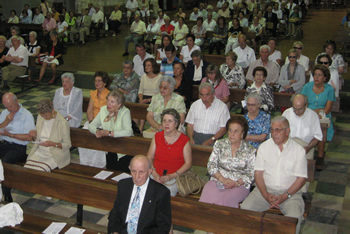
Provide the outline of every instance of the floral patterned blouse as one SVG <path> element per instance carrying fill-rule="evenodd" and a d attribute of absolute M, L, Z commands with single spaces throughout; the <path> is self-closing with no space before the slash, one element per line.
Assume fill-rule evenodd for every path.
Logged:
<path fill-rule="evenodd" d="M 203 25 L 199 28 L 196 24 L 195 27 L 194 25 L 191 31 L 192 34 L 194 34 L 195 38 L 201 37 L 205 36 L 206 32 L 206 30 Z"/>
<path fill-rule="evenodd" d="M 118 74 L 114 75 L 114 79 L 111 84 L 110 86 L 110 90 L 118 89 L 120 88 L 126 91 L 129 91 L 129 93 L 125 95 L 126 101 L 129 102 L 134 102 L 135 104 L 138 94 L 138 90 L 140 83 L 140 79 L 138 75 L 134 72 L 131 73 L 130 77 L 126 78 L 123 76 L 125 76 L 123 72 Z"/>
<path fill-rule="evenodd" d="M 234 87 L 236 88 L 243 89 L 246 83 L 245 77 L 243 69 L 240 65 L 236 64 L 234 68 L 230 71 L 228 66 L 226 64 L 222 64 L 220 67 L 220 72 L 228 84 L 233 83 L 237 83 L 239 84 L 238 87 Z"/>
<path fill-rule="evenodd" d="M 332 63 L 330 67 L 330 68 L 334 68 L 334 69 L 338 70 L 339 67 L 344 67 L 345 65 L 343 57 L 341 54 L 337 54 L 335 53 L 332 57 Z M 318 57 L 321 55 L 327 54 L 324 52 L 322 53 L 321 53 L 317 56 L 315 61 L 317 61 Z"/>
<path fill-rule="evenodd" d="M 250 184 L 253 182 L 254 176 L 254 166 L 256 153 L 256 149 L 243 139 L 241 142 L 241 144 L 234 157 L 232 155 L 231 147 L 231 143 L 229 139 L 225 138 L 226 139 L 217 140 L 214 145 L 212 153 L 211 153 L 207 167 L 208 171 L 211 176 L 211 180 L 217 183 L 221 183 L 211 175 L 213 175 L 219 171 L 223 177 L 228 178 L 232 180 L 237 180 L 241 178 L 244 182 L 244 186 L 248 189 L 250 188 Z"/>
<path fill-rule="evenodd" d="M 274 95 L 271 87 L 266 85 L 265 83 L 259 88 L 256 87 L 255 82 L 249 87 L 247 87 L 246 92 L 245 99 L 250 93 L 254 93 L 257 92 L 262 98 L 262 107 L 267 113 L 271 113 L 271 112 L 274 107 Z M 264 108 L 264 105 L 267 106 L 267 109 Z"/>
<path fill-rule="evenodd" d="M 164 109 L 172 108 L 176 109 L 179 114 L 184 113 L 186 113 L 186 108 L 184 100 L 184 98 L 178 94 L 173 92 L 171 98 L 168 102 L 166 106 L 164 106 L 164 97 L 160 94 L 158 94 L 152 97 L 152 100 L 147 110 L 148 111 L 153 112 L 154 118 L 155 121 L 160 124 L 161 122 L 161 113 L 162 113 Z"/>
<path fill-rule="evenodd" d="M 256 135 L 267 134 L 267 136 L 265 140 L 269 139 L 270 125 L 270 114 L 265 113 L 264 111 L 260 110 L 258 116 L 253 120 L 252 120 L 248 117 L 248 113 L 247 112 L 244 116 L 248 122 L 249 129 L 247 134 L 250 135 Z M 249 141 L 250 144 L 257 149 L 260 145 L 263 142 L 253 142 Z"/>

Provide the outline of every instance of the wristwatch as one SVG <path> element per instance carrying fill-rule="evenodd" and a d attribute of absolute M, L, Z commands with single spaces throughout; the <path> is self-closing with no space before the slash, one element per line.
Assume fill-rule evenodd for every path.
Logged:
<path fill-rule="evenodd" d="M 111 132 L 110 130 L 108 136 L 111 136 Z"/>
<path fill-rule="evenodd" d="M 287 192 L 289 191 L 286 191 L 287 197 L 288 199 L 292 197 L 293 196 L 289 193 Z"/>
<path fill-rule="evenodd" d="M 214 141 L 216 140 L 214 136 L 210 139 Z"/>

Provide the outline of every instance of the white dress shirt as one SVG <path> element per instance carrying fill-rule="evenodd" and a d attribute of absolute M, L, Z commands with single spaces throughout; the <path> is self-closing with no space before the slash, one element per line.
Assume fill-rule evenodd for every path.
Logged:
<path fill-rule="evenodd" d="M 148 59 L 149 58 L 153 58 L 153 56 L 146 52 L 145 58 L 142 60 L 141 58 L 138 54 L 134 56 L 133 60 L 134 64 L 134 69 L 135 73 L 139 75 L 141 77 L 144 73 L 145 75 L 143 64 L 144 60 Z"/>
<path fill-rule="evenodd" d="M 12 55 L 10 56 L 16 57 L 23 58 L 23 61 L 18 63 L 12 61 L 11 63 L 12 65 L 28 67 L 28 51 L 26 47 L 25 47 L 21 44 L 15 51 L 15 48 L 13 46 L 10 48 L 7 54 L 8 55 Z"/>
<path fill-rule="evenodd" d="M 201 99 L 199 99 L 192 104 L 186 118 L 186 123 L 194 125 L 194 131 L 198 133 L 209 134 L 215 134 L 221 129 L 219 128 L 225 127 L 227 122 L 230 118 L 230 114 L 228 108 L 225 103 L 215 97 L 213 102 L 209 108 L 206 108 Z"/>
<path fill-rule="evenodd" d="M 310 143 L 313 138 L 315 138 L 321 141 L 322 141 L 323 136 L 320 124 L 319 118 L 316 112 L 308 108 L 307 107 L 304 113 L 301 117 L 300 117 L 295 114 L 293 110 L 293 107 L 289 108 L 283 112 L 283 116 L 287 118 L 289 122 L 290 126 L 290 137 L 293 138 L 297 137 L 298 138 L 308 143 Z"/>
<path fill-rule="evenodd" d="M 210 22 L 209 24 L 208 19 L 207 19 L 203 22 L 203 26 L 206 30 L 207 31 L 214 31 L 215 27 L 217 24 L 215 20 L 213 18 Z"/>
<path fill-rule="evenodd" d="M 263 176 L 267 191 L 274 190 L 285 191 L 296 181 L 297 177 L 302 177 L 307 178 L 307 161 L 304 148 L 294 141 L 290 137 L 284 145 L 283 143 L 283 151 L 281 152 L 278 146 L 271 138 L 260 145 L 258 149 L 257 155 L 254 167 L 255 171 L 263 171 Z"/>
<path fill-rule="evenodd" d="M 233 50 L 237 55 L 238 56 L 237 61 L 236 63 L 240 65 L 241 67 L 246 68 L 250 66 L 250 64 L 256 60 L 256 58 L 254 50 L 248 46 L 247 46 L 243 49 L 239 46 Z"/>

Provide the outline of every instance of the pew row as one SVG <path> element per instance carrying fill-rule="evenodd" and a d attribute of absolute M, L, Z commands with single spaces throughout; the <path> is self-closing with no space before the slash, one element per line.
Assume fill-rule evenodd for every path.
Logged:
<path fill-rule="evenodd" d="M 172 221 L 175 225 L 212 232 L 225 233 L 232 233 L 234 227 L 234 232 L 247 233 L 261 233 L 265 232 L 272 233 L 295 233 L 297 220 L 296 218 L 287 217 L 271 214 L 244 210 L 202 203 L 179 197 L 175 197 L 171 199 L 172 211 Z M 31 193 L 47 196 L 51 196 L 58 199 L 95 207 L 106 210 L 110 210 L 113 206 L 118 187 L 104 183 L 74 176 L 43 172 L 20 167 L 22 166 L 4 163 L 4 174 L 5 178 L 3 185 L 9 187 Z"/>
<path fill-rule="evenodd" d="M 70 132 L 72 145 L 74 147 L 79 147 L 99 150 L 111 152 L 120 153 L 131 155 L 135 155 L 140 154 L 147 155 L 151 139 L 147 139 L 142 137 L 132 136 L 134 137 L 129 137 L 113 138 L 107 137 L 101 138 L 97 138 L 87 130 L 79 129 L 75 128 L 71 128 Z M 196 166 L 203 167 L 207 167 L 207 163 L 210 155 L 212 151 L 212 147 L 208 146 L 196 145 L 192 145 L 192 164 Z M 315 164 L 315 160 L 308 160 L 308 181 L 310 182 L 314 181 Z"/>

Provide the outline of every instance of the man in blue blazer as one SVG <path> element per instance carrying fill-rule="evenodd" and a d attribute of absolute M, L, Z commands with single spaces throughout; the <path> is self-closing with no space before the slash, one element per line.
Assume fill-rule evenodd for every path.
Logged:
<path fill-rule="evenodd" d="M 132 178 L 124 179 L 118 182 L 118 192 L 114 206 L 109 215 L 108 233 L 128 233 L 128 227 L 131 216 L 132 205 L 134 200 L 137 196 L 138 190 L 140 190 L 139 195 L 140 204 L 139 217 L 137 223 L 135 233 L 169 233 L 171 226 L 171 215 L 170 192 L 165 186 L 149 178 L 152 172 L 151 164 L 148 158 L 142 155 L 137 155 L 132 160 L 129 167 L 131 172 Z"/>

